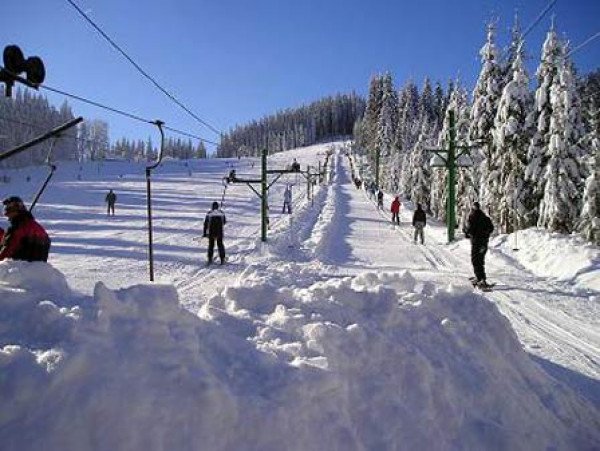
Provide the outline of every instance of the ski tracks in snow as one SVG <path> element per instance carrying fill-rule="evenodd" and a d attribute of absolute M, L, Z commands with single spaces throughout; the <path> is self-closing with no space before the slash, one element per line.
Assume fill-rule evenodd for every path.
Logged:
<path fill-rule="evenodd" d="M 489 278 L 499 285 L 491 292 L 481 294 L 496 304 L 500 311 L 509 319 L 526 350 L 541 359 L 570 369 L 600 381 L 600 334 L 594 322 L 595 315 L 586 316 L 587 294 L 578 292 L 566 284 L 535 276 L 497 250 L 492 248 L 486 258 Z M 396 227 L 391 226 L 391 213 L 378 209 L 375 202 L 369 199 L 363 190 L 357 191 L 343 172 L 350 172 L 346 165 L 340 165 L 338 191 L 348 193 L 350 207 L 344 211 L 341 207 L 331 219 L 338 222 L 337 229 L 345 221 L 350 231 L 350 237 L 330 236 L 331 243 L 326 248 L 335 248 L 345 240 L 352 250 L 352 262 L 336 262 L 341 265 L 360 267 L 362 263 L 366 269 L 401 270 L 407 269 L 442 284 L 468 285 L 467 277 L 471 275 L 470 246 L 465 242 L 448 245 L 445 241 L 445 227 L 431 220 L 426 229 L 425 245 L 414 244 L 411 223 L 412 211 L 403 206 L 401 212 L 402 226 Z"/>

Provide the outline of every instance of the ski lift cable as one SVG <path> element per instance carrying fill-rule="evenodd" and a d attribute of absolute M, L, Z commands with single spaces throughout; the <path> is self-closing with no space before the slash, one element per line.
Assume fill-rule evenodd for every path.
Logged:
<path fill-rule="evenodd" d="M 527 28 L 521 35 L 521 41 L 518 50 L 520 51 L 524 44 L 525 38 L 537 25 L 554 5 L 559 0 L 551 0 L 539 14 L 536 18 Z M 505 49 L 502 53 L 499 59 L 503 60 L 508 57 L 509 51 Z"/>
<path fill-rule="evenodd" d="M 112 39 L 73 1 L 71 0 L 66 0 L 69 4 L 73 6 L 80 15 L 105 39 L 109 42 L 111 46 L 124 56 L 133 66 L 159 90 L 201 124 L 208 128 L 215 133 L 219 135 L 223 134 L 221 131 L 202 119 L 194 113 L 173 95 L 164 88 L 150 75 L 142 68 Z"/>
<path fill-rule="evenodd" d="M 73 94 L 45 85 L 41 85 L 42 88 L 77 100 L 112 112 L 138 121 L 152 125 L 156 125 L 156 122 L 122 110 L 102 104 L 98 102 Z M 215 145 L 218 145 L 218 143 L 188 132 L 182 131 L 172 127 L 164 126 L 164 128 L 176 133 L 199 140 L 203 142 Z"/>
<path fill-rule="evenodd" d="M 122 110 L 102 104 L 96 101 L 91 100 L 74 94 L 69 93 L 65 91 L 45 85 L 41 85 L 40 88 L 80 101 L 112 112 L 129 118 L 141 122 L 149 124 L 153 124 L 153 121 L 146 119 L 132 113 L 126 112 Z"/>
<path fill-rule="evenodd" d="M 211 144 L 218 145 L 218 143 L 213 142 L 200 137 L 193 134 L 170 127 L 164 126 L 163 128 L 179 134 L 203 141 Z M 45 130 L 45 127 L 31 123 L 19 120 L 8 118 L 4 116 L 0 116 L 0 120 L 1 120 L 31 127 L 34 129 Z M 61 137 L 85 143 L 96 143 L 96 141 L 69 135 L 62 135 Z M 153 125 L 155 125 L 155 122 L 149 122 Z"/>
<path fill-rule="evenodd" d="M 71 98 L 88 104 L 123 116 L 144 123 L 152 125 L 156 125 L 156 122 L 114 107 L 109 106 L 93 100 L 74 94 L 67 92 L 63 90 L 46 85 L 41 84 L 36 86 L 43 89 Z M 194 134 L 171 127 L 165 126 L 163 128 L 178 134 L 199 140 L 206 143 L 218 146 L 219 144 L 215 142 Z M 9 74 L 14 75 L 4 67 L 0 66 L 0 70 L 3 70 Z"/>
<path fill-rule="evenodd" d="M 557 0 L 553 0 L 546 5 L 546 6 L 534 21 L 532 24 L 530 24 L 528 28 L 523 32 L 522 39 L 524 39 L 533 29 L 542 19 L 552 7 L 556 4 Z"/>
<path fill-rule="evenodd" d="M 565 57 L 569 57 L 576 52 L 580 50 L 595 40 L 596 38 L 600 37 L 600 31 L 599 31 L 587 39 L 582 43 L 571 50 L 565 55 Z"/>

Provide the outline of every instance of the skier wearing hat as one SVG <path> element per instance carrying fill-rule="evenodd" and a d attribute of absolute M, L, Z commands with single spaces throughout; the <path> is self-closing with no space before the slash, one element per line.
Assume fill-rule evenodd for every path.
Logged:
<path fill-rule="evenodd" d="M 50 239 L 42 226 L 36 221 L 32 215 L 26 208 L 21 198 L 15 196 L 11 196 L 3 201 L 4 209 L 4 214 L 10 222 L 10 226 L 4 234 L 0 243 L 0 261 L 8 259 L 31 261 L 47 261 L 50 245 Z"/>
<path fill-rule="evenodd" d="M 204 222 L 203 237 L 208 237 L 209 242 L 208 247 L 208 259 L 207 264 L 211 265 L 213 258 L 215 240 L 217 245 L 221 264 L 224 264 L 225 260 L 225 250 L 223 242 L 223 230 L 226 223 L 226 219 L 223 211 L 219 209 L 219 203 L 215 201 L 212 204 L 212 209 L 207 214 Z"/>

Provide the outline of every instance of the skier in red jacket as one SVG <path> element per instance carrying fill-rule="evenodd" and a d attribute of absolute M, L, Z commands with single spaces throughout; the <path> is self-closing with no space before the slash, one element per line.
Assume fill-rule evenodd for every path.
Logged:
<path fill-rule="evenodd" d="M 399 225 L 400 225 L 400 220 L 399 216 L 400 208 L 401 204 L 400 203 L 399 196 L 396 196 L 394 200 L 392 201 L 391 206 L 392 219 L 392 223 Z"/>
<path fill-rule="evenodd" d="M 4 208 L 4 215 L 8 218 L 10 225 L 3 237 L 0 243 L 0 261 L 7 259 L 34 261 L 47 261 L 50 245 L 50 240 L 44 228 L 34 219 L 32 215 L 26 208 L 22 200 L 18 196 L 13 196 L 3 200 Z"/>

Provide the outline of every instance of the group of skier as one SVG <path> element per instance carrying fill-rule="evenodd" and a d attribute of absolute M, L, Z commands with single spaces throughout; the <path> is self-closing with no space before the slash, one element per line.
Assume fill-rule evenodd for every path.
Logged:
<path fill-rule="evenodd" d="M 475 276 L 470 279 L 474 286 L 486 290 L 492 287 L 487 281 L 485 270 L 485 258 L 488 248 L 489 238 L 494 229 L 491 219 L 482 211 L 481 206 L 479 202 L 474 202 L 472 209 L 465 224 L 463 231 L 466 238 L 470 239 L 471 245 L 471 261 Z M 421 203 L 417 203 L 412 219 L 412 225 L 414 228 L 414 242 L 424 244 L 424 231 L 427 221 L 427 217 Z M 370 199 L 376 198 L 378 209 L 383 209 L 383 191 L 373 183 L 365 184 Z M 390 209 L 392 216 L 392 224 L 400 226 L 400 211 L 401 207 L 400 196 L 395 196 L 391 204 Z"/>
<path fill-rule="evenodd" d="M 426 215 L 420 203 L 417 203 L 417 205 L 413 215 L 412 222 L 414 229 L 414 240 L 415 244 L 419 240 L 421 244 L 424 244 L 424 228 L 426 224 Z M 400 196 L 395 196 L 395 197 L 391 204 L 390 209 L 392 216 L 392 223 L 395 225 L 400 226 L 401 223 L 400 218 L 400 211 L 401 207 Z M 379 209 L 383 209 L 383 192 L 379 190 L 377 201 Z"/>
<path fill-rule="evenodd" d="M 43 227 L 37 222 L 19 197 L 11 196 L 3 201 L 4 213 L 11 225 L 6 232 L 0 227 L 0 261 L 7 259 L 34 261 L 47 261 L 51 241 Z M 479 203 L 475 202 L 463 230 L 465 235 L 471 242 L 471 260 L 475 276 L 471 278 L 473 285 L 488 290 L 491 286 L 487 283 L 485 269 L 485 257 L 488 247 L 489 238 L 494 229 L 491 219 L 483 212 Z M 221 264 L 225 264 L 224 229 L 226 218 L 218 202 L 214 201 L 211 210 L 205 215 L 203 237 L 208 237 L 207 264 L 213 264 L 214 247 L 216 243 Z M 424 229 L 428 220 L 421 204 L 417 202 L 412 221 L 414 232 L 414 242 L 424 244 Z M 376 199 L 378 209 L 383 209 L 384 192 L 373 183 L 363 183 L 370 198 Z M 396 196 L 391 204 L 392 224 L 400 226 L 400 196 Z M 291 214 L 292 204 L 292 194 L 291 185 L 287 184 L 284 193 L 282 212 Z M 107 205 L 107 215 L 114 215 L 117 196 L 111 189 L 105 198 Z M 356 188 L 362 185 L 355 181 Z"/>

